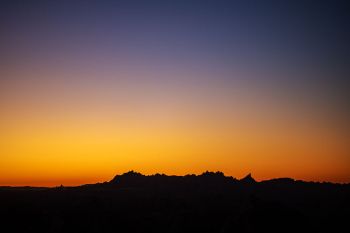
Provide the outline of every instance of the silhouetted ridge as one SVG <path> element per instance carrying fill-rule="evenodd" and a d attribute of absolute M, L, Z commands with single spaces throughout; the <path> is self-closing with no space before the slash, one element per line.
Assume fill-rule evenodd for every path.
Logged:
<path fill-rule="evenodd" d="M 130 171 L 121 175 L 117 175 L 109 182 L 117 182 L 122 179 L 132 180 L 133 179 L 137 179 L 144 176 L 144 175 L 140 174 L 142 173 L 134 172 L 133 170 L 131 171 Z"/>
<path fill-rule="evenodd" d="M 178 187 L 181 186 L 186 186 L 193 185 L 197 187 L 201 187 L 202 186 L 207 188 L 210 187 L 226 185 L 248 185 L 279 185 L 301 185 L 305 184 L 310 185 L 320 185 L 324 187 L 329 186 L 336 185 L 343 185 L 341 184 L 326 182 L 310 182 L 299 180 L 295 180 L 291 178 L 276 178 L 259 182 L 254 179 L 250 173 L 243 178 L 238 180 L 231 176 L 227 176 L 222 172 L 219 171 L 215 172 L 207 171 L 199 175 L 189 174 L 184 176 L 168 175 L 164 174 L 144 175 L 138 172 L 130 171 L 120 175 L 116 175 L 113 179 L 108 182 L 104 182 L 103 185 L 115 186 L 120 187 L 131 187 L 152 186 L 167 187 L 173 185 Z M 92 186 L 90 185 L 82 185 L 85 186 Z M 343 184 L 345 186 L 349 184 Z"/>
<path fill-rule="evenodd" d="M 207 171 L 198 176 L 203 177 L 210 177 L 221 178 L 225 178 L 225 177 L 224 173 L 219 171 L 217 172 L 211 172 Z"/>
<path fill-rule="evenodd" d="M 248 174 L 248 175 L 240 180 L 241 183 L 251 184 L 255 184 L 256 182 L 256 181 L 251 175 L 251 173 Z"/>
<path fill-rule="evenodd" d="M 130 180 L 137 179 L 150 178 L 148 179 L 157 178 L 181 178 L 185 179 L 194 178 L 201 179 L 205 178 L 220 179 L 226 180 L 227 179 L 231 179 L 229 180 L 235 179 L 232 177 L 225 176 L 224 173 L 220 172 L 221 171 L 216 172 L 212 172 L 208 171 L 205 172 L 200 175 L 194 175 L 194 174 L 182 176 L 170 176 L 163 174 L 159 174 L 159 173 L 152 175 L 144 175 L 140 173 L 134 171 L 130 171 L 121 175 L 117 175 L 109 182 L 111 183 L 118 182 L 121 180 Z"/>
<path fill-rule="evenodd" d="M 199 175 L 169 176 L 162 174 L 146 175 L 133 171 L 124 174 L 115 176 L 111 181 L 102 183 L 84 185 L 76 187 L 35 188 L 25 187 L 14 188 L 8 187 L 0 187 L 0 200 L 7 200 L 1 203 L 0 216 L 2 227 L 2 232 L 15 232 L 38 233 L 55 232 L 74 233 L 78 232 L 91 233 L 101 232 L 160 233 L 166 232 L 179 233 L 192 233 L 259 232 L 279 233 L 312 232 L 324 233 L 333 232 L 349 232 L 348 221 L 348 214 L 350 207 L 350 185 L 300 181 L 287 178 L 280 178 L 258 182 L 250 174 L 240 180 L 225 175 L 221 172 L 205 172 Z"/>
<path fill-rule="evenodd" d="M 147 176 L 145 176 L 140 173 L 134 171 L 130 171 L 121 175 L 117 175 L 108 183 L 113 184 L 118 184 L 124 186 L 137 186 L 141 185 L 146 182 L 145 177 Z"/>
<path fill-rule="evenodd" d="M 234 179 L 236 178 L 226 176 L 221 172 L 212 172 L 206 171 L 200 175 L 196 175 L 174 176 L 170 176 L 162 174 L 148 175 L 143 175 L 140 173 L 132 171 L 120 175 L 117 175 L 109 182 L 106 184 L 124 188 L 156 188 L 157 190 L 162 189 L 170 190 L 171 189 L 185 189 L 187 190 L 195 188 L 202 188 L 208 190 L 215 189 L 221 187 L 230 185 L 238 180 Z"/>

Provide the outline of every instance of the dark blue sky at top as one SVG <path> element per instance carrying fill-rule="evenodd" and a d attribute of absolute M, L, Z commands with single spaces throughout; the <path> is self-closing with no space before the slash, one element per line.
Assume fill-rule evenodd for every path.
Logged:
<path fill-rule="evenodd" d="M 114 64 L 120 62 L 121 56 L 125 60 L 145 62 L 156 67 L 185 67 L 190 66 L 194 69 L 215 69 L 230 70 L 236 68 L 253 70 L 258 74 L 268 70 L 279 70 L 284 76 L 272 75 L 266 81 L 256 74 L 252 82 L 266 82 L 279 88 L 287 88 L 291 86 L 314 86 L 323 91 L 340 94 L 335 101 L 346 102 L 347 97 L 349 69 L 349 11 L 346 1 L 198 1 L 193 0 L 181 1 L 135 1 L 131 0 L 119 1 L 102 1 L 2 1 L 0 13 L 1 31 L 1 58 L 4 69 L 17 66 L 19 62 L 47 65 L 51 62 L 55 64 L 57 58 L 76 65 L 85 65 L 95 62 Z M 228 76 L 224 79 L 236 78 Z"/>

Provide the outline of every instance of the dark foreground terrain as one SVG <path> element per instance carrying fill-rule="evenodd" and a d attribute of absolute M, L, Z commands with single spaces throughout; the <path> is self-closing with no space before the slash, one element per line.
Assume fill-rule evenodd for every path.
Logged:
<path fill-rule="evenodd" d="M 104 183 L 74 187 L 42 188 L 34 188 L 26 187 L 22 188 L 0 187 L 0 232 L 76 232 L 157 232 L 161 233 L 180 232 L 217 233 L 235 232 L 350 232 L 350 185 L 296 181 L 286 178 L 257 182 L 249 175 L 241 180 L 224 176 L 221 172 L 213 173 L 207 172 L 199 176 L 189 175 L 184 177 L 159 175 L 146 176 L 133 172 L 129 172 Z"/>

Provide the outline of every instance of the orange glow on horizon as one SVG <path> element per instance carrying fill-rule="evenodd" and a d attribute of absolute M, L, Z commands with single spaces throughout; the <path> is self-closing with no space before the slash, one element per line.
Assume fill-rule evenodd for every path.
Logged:
<path fill-rule="evenodd" d="M 171 175 L 200 174 L 205 171 L 221 171 L 228 175 L 240 178 L 251 172 L 256 180 L 261 180 L 279 177 L 291 177 L 297 179 L 319 181 L 350 182 L 350 162 L 348 156 L 347 132 L 336 127 L 337 120 L 333 117 L 329 119 L 317 108 L 311 109 L 298 103 L 280 98 L 272 98 L 256 91 L 246 92 L 255 88 L 237 86 L 232 88 L 220 87 L 201 88 L 163 87 L 162 92 L 155 93 L 152 88 L 121 87 L 97 90 L 90 92 L 85 88 L 68 90 L 62 94 L 57 86 L 42 88 L 46 92 L 37 94 L 30 86 L 19 91 L 17 87 L 2 94 L 5 101 L 0 102 L 3 113 L 0 117 L 0 185 L 21 186 L 25 185 L 40 186 L 75 185 L 107 181 L 115 175 L 133 170 L 146 174 L 163 173 Z"/>

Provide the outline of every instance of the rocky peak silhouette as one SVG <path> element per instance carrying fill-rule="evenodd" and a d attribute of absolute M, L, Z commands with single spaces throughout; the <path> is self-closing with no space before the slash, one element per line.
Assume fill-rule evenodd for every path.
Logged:
<path fill-rule="evenodd" d="M 117 175 L 110 181 L 105 184 L 119 187 L 126 188 L 144 188 L 171 189 L 175 188 L 180 189 L 187 189 L 193 187 L 201 188 L 205 189 L 221 187 L 231 185 L 238 180 L 229 176 L 225 176 L 224 173 L 218 171 L 214 172 L 207 171 L 199 175 L 173 176 L 169 176 L 164 174 L 146 175 L 133 171 L 130 171 L 121 175 Z"/>
<path fill-rule="evenodd" d="M 143 181 L 141 180 L 145 178 L 145 176 L 140 173 L 136 172 L 132 170 L 121 175 L 117 175 L 108 183 L 111 184 L 129 185 L 137 185 L 142 183 Z"/>
<path fill-rule="evenodd" d="M 253 184 L 257 183 L 255 179 L 252 177 L 251 173 L 248 174 L 248 175 L 238 181 L 242 182 L 241 183 L 249 184 Z"/>
<path fill-rule="evenodd" d="M 199 176 L 208 177 L 225 177 L 224 173 L 219 171 L 215 172 L 213 172 L 207 171 L 203 173 Z"/>

